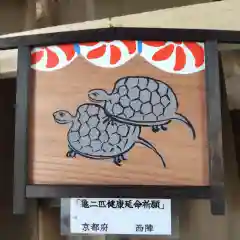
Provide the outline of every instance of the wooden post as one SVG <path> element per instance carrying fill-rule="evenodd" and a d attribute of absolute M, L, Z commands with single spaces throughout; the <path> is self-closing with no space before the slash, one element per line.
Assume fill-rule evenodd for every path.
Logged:
<path fill-rule="evenodd" d="M 86 8 L 86 19 L 87 21 L 92 20 L 96 19 L 95 18 L 95 1 L 93 0 L 85 0 Z"/>
<path fill-rule="evenodd" d="M 28 155 L 27 151 L 28 141 L 28 104 L 29 106 L 28 97 L 28 83 L 30 71 L 30 47 L 18 47 L 18 66 L 17 83 L 16 104 L 16 108 L 15 119 L 16 117 L 15 126 L 15 130 L 14 165 L 14 170 L 13 203 L 13 212 L 16 214 L 21 214 L 25 213 L 26 209 L 26 201 L 25 203 L 26 196 L 25 189 L 27 182 L 27 165 Z"/>
<path fill-rule="evenodd" d="M 24 30 L 31 30 L 35 28 L 36 26 L 36 1 L 34 0 L 26 0 L 26 6 L 25 19 Z"/>

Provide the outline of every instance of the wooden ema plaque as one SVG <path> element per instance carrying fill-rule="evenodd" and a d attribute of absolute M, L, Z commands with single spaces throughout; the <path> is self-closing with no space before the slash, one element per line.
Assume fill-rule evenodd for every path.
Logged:
<path fill-rule="evenodd" d="M 101 185 L 163 185 L 186 186 L 209 186 L 209 170 L 206 116 L 205 67 L 204 44 L 199 42 L 186 42 L 140 41 L 115 40 L 111 41 L 89 42 L 46 46 L 33 48 L 31 52 L 31 61 L 32 73 L 31 77 L 30 114 L 29 184 L 67 184 L 80 185 L 84 184 Z"/>
<path fill-rule="evenodd" d="M 16 37 L 0 39 L 0 49 L 18 48 L 18 59 L 14 161 L 14 177 L 13 212 L 20 215 L 26 211 L 26 199 L 53 198 L 145 198 L 196 199 L 210 199 L 212 214 L 224 214 L 224 156 L 228 156 L 223 141 L 232 141 L 226 133 L 230 132 L 226 94 L 217 46 L 218 42 L 237 42 L 240 38 L 238 32 L 174 29 L 132 28 L 107 28 Z"/>

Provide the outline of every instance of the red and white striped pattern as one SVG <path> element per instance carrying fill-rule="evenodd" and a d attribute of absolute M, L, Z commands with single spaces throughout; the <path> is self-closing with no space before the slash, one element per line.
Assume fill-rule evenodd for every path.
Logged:
<path fill-rule="evenodd" d="M 151 64 L 156 67 L 162 70 L 170 73 L 183 74 L 189 74 L 201 71 L 205 68 L 204 53 L 204 44 L 200 43 L 192 42 L 175 42 L 145 41 L 142 45 L 142 49 L 141 56 Z"/>
<path fill-rule="evenodd" d="M 84 43 L 80 45 L 81 49 L 81 55 L 88 61 L 95 65 L 100 67 L 111 68 L 118 67 L 124 64 L 134 57 L 137 53 L 137 42 L 135 41 L 120 41 L 116 40 L 114 41 L 108 42 L 106 41 L 102 42 Z"/>
<path fill-rule="evenodd" d="M 31 65 L 33 69 L 41 71 L 54 71 L 62 68 L 68 65 L 76 58 L 78 54 L 75 52 L 74 45 L 72 44 L 67 44 L 65 45 L 54 46 L 40 47 L 34 48 L 32 51 L 32 65 Z"/>
<path fill-rule="evenodd" d="M 204 43 L 194 42 L 174 42 L 152 41 L 125 41 L 116 40 L 112 41 L 91 42 L 76 44 L 69 44 L 54 46 L 40 47 L 32 49 L 32 68 L 41 71 L 54 71 L 62 68 L 68 65 L 79 55 L 91 63 L 99 67 L 109 68 L 113 68 L 121 66 L 133 58 L 134 56 L 139 55 L 152 65 L 166 72 L 178 74 L 189 74 L 201 71 L 205 69 Z"/>

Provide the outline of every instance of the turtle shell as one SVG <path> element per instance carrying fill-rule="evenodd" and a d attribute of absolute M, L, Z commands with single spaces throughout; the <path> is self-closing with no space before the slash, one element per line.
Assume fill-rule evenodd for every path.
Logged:
<path fill-rule="evenodd" d="M 106 113 L 111 115 L 120 120 L 127 122 L 138 123 L 142 125 L 154 125 L 154 123 L 166 121 L 170 119 L 176 111 L 178 106 L 176 97 L 172 89 L 166 84 L 158 80 L 152 78 L 144 77 L 125 77 L 127 78 L 122 78 L 117 81 L 111 94 L 110 98 L 106 101 L 104 106 Z"/>
<path fill-rule="evenodd" d="M 118 122 L 114 122 L 106 115 L 104 110 L 101 106 L 94 104 L 84 104 L 78 107 L 76 116 L 73 124 L 68 133 L 68 139 L 70 147 L 75 151 L 81 155 L 93 158 L 110 157 L 119 155 L 124 153 L 128 151 L 134 145 L 137 140 L 140 133 L 140 128 L 122 123 Z"/>

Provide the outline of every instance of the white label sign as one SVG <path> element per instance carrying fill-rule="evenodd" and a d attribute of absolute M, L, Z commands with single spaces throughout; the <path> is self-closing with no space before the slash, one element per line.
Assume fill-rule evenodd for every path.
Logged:
<path fill-rule="evenodd" d="M 73 198 L 70 205 L 70 230 L 72 234 L 123 234 L 146 235 L 171 235 L 172 230 L 171 223 L 171 200 L 165 199 L 115 199 Z"/>

